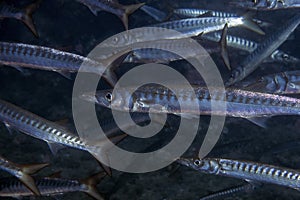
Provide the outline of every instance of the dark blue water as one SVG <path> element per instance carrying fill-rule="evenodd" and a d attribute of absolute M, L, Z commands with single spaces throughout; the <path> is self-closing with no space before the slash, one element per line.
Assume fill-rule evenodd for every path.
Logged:
<path fill-rule="evenodd" d="M 105 39 L 124 30 L 123 25 L 119 18 L 112 14 L 105 12 L 99 12 L 98 16 L 94 16 L 87 7 L 73 0 L 44 0 L 33 16 L 36 27 L 40 37 L 36 38 L 21 22 L 12 19 L 0 21 L 0 41 L 26 43 L 51 47 L 83 55 L 87 55 L 93 48 Z M 263 129 L 243 119 L 233 118 L 228 118 L 219 141 L 209 156 L 256 161 L 296 169 L 300 169 L 300 149 L 297 144 L 291 142 L 300 141 L 300 122 L 298 117 L 292 116 L 272 117 L 268 122 L 268 129 Z M 113 177 L 105 179 L 99 184 L 98 188 L 105 198 L 113 200 L 137 199 L 141 200 L 198 199 L 204 195 L 233 186 L 244 184 L 243 180 L 203 174 L 174 163 L 156 172 L 141 174 L 132 174 L 113 171 Z M 27 69 L 22 73 L 11 67 L 1 66 L 0 71 L 0 97 L 49 120 L 56 121 L 68 118 L 71 129 L 74 128 L 72 117 L 72 92 L 74 80 L 69 80 L 57 73 L 51 72 Z M 56 171 L 62 171 L 62 177 L 77 179 L 82 178 L 101 170 L 94 158 L 87 153 L 72 149 L 63 149 L 56 156 L 52 155 L 46 143 L 16 131 L 11 134 L 6 130 L 5 126 L 0 124 L 0 154 L 18 163 L 51 162 L 51 166 L 41 172 L 40 176 L 48 175 Z M 159 148 L 170 141 L 176 132 L 176 124 L 179 120 L 178 117 L 170 116 L 171 126 L 166 128 L 165 132 L 144 142 L 134 138 L 128 138 L 121 145 L 126 149 L 138 152 L 148 152 Z M 213 0 L 184 2 L 172 0 L 162 2 L 148 0 L 148 4 L 167 12 L 173 8 L 188 7 L 195 7 L 243 13 L 248 12 L 239 8 L 229 7 L 227 1 Z M 260 189 L 251 193 L 246 193 L 228 199 L 300 199 L 300 193 L 292 189 L 266 184 Z M 269 28 L 263 28 L 268 36 L 295 13 L 300 10 L 289 10 L 287 11 L 263 12 L 253 13 L 255 17 L 273 23 Z M 275 63 L 263 65 L 251 75 L 251 79 L 282 71 L 295 70 L 300 66 L 287 66 Z M 280 48 L 296 57 L 300 57 L 300 27 L 292 35 Z M 143 12 L 139 10 L 129 17 L 129 27 L 134 28 L 156 23 L 153 19 Z M 194 157 L 201 144 L 209 122 L 210 117 L 202 117 L 200 125 L 201 129 L 196 139 L 186 154 Z M 230 34 L 238 35 L 258 41 L 262 41 L 264 37 L 240 28 L 229 29 Z M 188 71 L 191 67 L 185 61 L 172 63 L 193 82 L 197 82 L 197 77 Z M 244 58 L 237 50 L 229 49 L 229 54 L 234 67 Z M 217 53 L 213 57 L 225 79 L 229 73 Z M 80 193 L 63 195 L 62 199 L 90 199 L 90 197 Z M 99 112 L 99 119 L 105 119 L 111 117 L 110 110 L 98 108 Z M 18 6 L 26 5 L 29 1 L 12 1 Z M 120 76 L 128 70 L 124 64 L 125 68 L 118 70 Z M 137 2 L 122 0 L 121 4 L 131 4 Z M 0 172 L 0 177 L 8 176 L 8 174 Z"/>

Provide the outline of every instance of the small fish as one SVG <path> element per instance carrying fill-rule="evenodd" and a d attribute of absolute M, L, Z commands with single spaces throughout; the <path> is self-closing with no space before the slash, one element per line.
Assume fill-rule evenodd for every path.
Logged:
<path fill-rule="evenodd" d="M 25 9 L 19 9 L 9 5 L 4 4 L 6 3 L 1 3 L 0 6 L 0 19 L 9 18 L 11 18 L 22 21 L 36 37 L 38 37 L 38 33 L 35 27 L 32 19 L 32 15 L 34 11 L 38 8 L 41 1 L 39 0 L 38 0 L 24 8 Z"/>
<path fill-rule="evenodd" d="M 288 37 L 292 32 L 296 29 L 300 22 L 300 14 L 297 14 L 289 20 L 276 32 L 271 35 L 267 38 L 250 54 L 243 60 L 241 64 L 232 71 L 231 76 L 225 85 L 229 86 L 237 82 L 242 80 L 250 74 L 261 64 L 263 60 L 272 54 Z"/>
<path fill-rule="evenodd" d="M 300 6 L 300 0 L 259 0 L 251 1 L 247 0 L 249 1 L 231 2 L 233 5 L 237 5 L 237 6 L 253 10 L 264 10 L 262 11 L 284 9 L 299 8 Z"/>
<path fill-rule="evenodd" d="M 275 94 L 299 94 L 300 92 L 300 70 L 295 70 L 297 71 L 290 71 L 273 74 L 264 76 L 259 79 L 249 83 L 243 88 L 246 90 L 252 91 L 265 92 Z"/>
<path fill-rule="evenodd" d="M 83 4 L 88 7 L 93 14 L 97 16 L 97 13 L 100 11 L 104 11 L 109 12 L 116 15 L 117 16 L 121 19 L 124 25 L 126 30 L 128 30 L 128 16 L 144 5 L 145 5 L 145 3 L 141 3 L 129 5 L 124 5 L 120 4 L 116 1 L 110 0 L 77 0 L 78 2 Z"/>
<path fill-rule="evenodd" d="M 241 117 L 247 119 L 256 124 L 262 127 L 266 127 L 262 120 L 262 117 L 269 117 L 277 115 L 300 115 L 300 99 L 264 93 L 254 92 L 243 90 L 227 88 L 226 91 L 216 88 L 210 91 L 205 87 L 197 86 L 193 86 L 196 96 L 188 92 L 186 88 L 179 85 L 174 85 L 175 91 L 161 86 L 146 85 L 136 90 L 132 88 L 122 87 L 124 88 L 115 88 L 113 94 L 111 89 L 105 90 L 98 90 L 95 97 L 93 94 L 85 94 L 82 98 L 108 108 L 120 111 L 139 112 L 149 113 L 150 107 L 152 113 L 166 113 L 178 115 L 187 119 L 202 115 L 211 115 L 235 117 Z M 226 104 L 226 109 L 211 110 L 211 103 L 215 103 L 219 105 Z M 185 108 L 184 110 L 179 106 L 179 102 L 183 102 Z M 199 109 L 195 110 L 193 105 L 199 105 Z M 162 105 L 159 107 L 154 105 Z M 131 90 L 133 94 L 131 97 Z"/>
<path fill-rule="evenodd" d="M 256 24 L 252 21 L 246 18 L 242 17 L 228 17 L 224 18 L 212 17 L 206 17 L 202 18 L 191 18 L 172 21 L 162 23 L 158 24 L 152 25 L 154 27 L 158 27 L 175 30 L 180 32 L 182 33 L 187 37 L 199 36 L 199 35 L 207 33 L 216 31 L 221 30 L 224 28 L 225 24 L 228 24 L 228 27 L 233 27 L 242 26 L 248 29 L 263 35 L 264 33 L 262 29 Z"/>
<path fill-rule="evenodd" d="M 199 159 L 181 158 L 176 161 L 183 165 L 204 173 L 226 176 L 229 177 L 258 182 L 274 184 L 281 186 L 289 187 L 298 190 L 300 189 L 300 171 L 264 164 L 253 162 L 244 161 L 227 159 L 219 158 L 209 158 Z"/>
<path fill-rule="evenodd" d="M 119 56 L 117 52 L 116 55 L 110 55 L 102 59 L 94 60 L 78 55 L 46 47 L 26 44 L 18 43 L 14 43 L 0 42 L 0 64 L 5 65 L 12 66 L 18 68 L 28 68 L 44 70 L 57 72 L 67 77 L 68 77 L 69 73 L 77 72 L 83 64 L 86 67 L 87 71 L 81 71 L 84 72 L 100 74 L 98 73 L 104 73 L 103 76 L 111 85 L 115 84 L 117 78 L 116 78 L 114 73 L 110 71 L 104 74 L 107 64 L 105 63 L 110 63 L 110 61 L 116 61 Z"/>
<path fill-rule="evenodd" d="M 101 172 L 90 177 L 86 179 L 80 180 L 72 180 L 54 177 L 36 178 L 36 184 L 42 196 L 56 196 L 67 193 L 72 192 L 83 192 L 94 198 L 98 200 L 105 200 L 98 192 L 95 186 L 105 177 L 105 173 Z M 0 197 L 11 197 L 20 199 L 20 198 L 33 196 L 33 193 L 21 184 L 18 180 L 10 178 L 0 179 Z"/>
<path fill-rule="evenodd" d="M 24 188 L 28 188 L 31 193 L 35 195 L 41 195 L 41 194 L 37 187 L 35 183 L 35 180 L 29 175 L 32 174 L 33 174 L 37 172 L 43 168 L 44 168 L 49 165 L 45 163 L 43 164 L 32 164 L 22 165 L 11 162 L 0 156 L 0 169 L 5 171 L 11 174 L 19 179 L 22 183 L 19 184 Z M 26 186 L 26 187 L 23 186 L 23 184 Z"/>
<path fill-rule="evenodd" d="M 5 125 L 9 127 L 20 131 L 30 136 L 44 141 L 48 143 L 50 150 L 55 154 L 59 150 L 65 146 L 89 152 L 91 154 L 98 160 L 100 161 L 99 157 L 104 156 L 105 152 L 106 144 L 101 141 L 94 145 L 89 144 L 85 141 L 73 133 L 69 131 L 64 127 L 60 125 L 45 119 L 16 106 L 3 100 L 0 100 L 0 119 Z M 121 135 L 110 138 L 112 142 L 116 143 L 123 139 L 126 135 Z M 111 173 L 109 169 L 104 166 L 102 166 L 106 171 L 109 175 Z"/>

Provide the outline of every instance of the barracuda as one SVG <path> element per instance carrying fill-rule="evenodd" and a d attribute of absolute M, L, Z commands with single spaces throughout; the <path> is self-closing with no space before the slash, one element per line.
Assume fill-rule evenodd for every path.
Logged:
<path fill-rule="evenodd" d="M 167 63 L 173 61 L 190 58 L 195 57 L 201 59 L 201 57 L 206 58 L 209 54 L 207 53 L 217 52 L 220 50 L 217 48 L 207 48 L 202 50 L 207 52 L 201 52 L 201 49 L 197 46 L 191 45 L 189 40 L 184 38 L 185 39 L 179 39 L 159 40 L 147 43 L 143 43 L 145 44 L 140 46 L 145 48 L 135 50 L 130 54 L 128 56 L 125 60 L 125 62 L 141 63 L 145 62 L 156 63 Z M 181 52 L 177 54 L 172 52 Z M 169 51 L 165 51 L 165 49 Z"/>
<path fill-rule="evenodd" d="M 239 2 L 232 2 L 232 4 L 249 9 L 256 10 L 273 10 L 284 9 L 299 8 L 300 6 L 300 0 L 257 0 L 254 2 L 247 1 Z"/>
<path fill-rule="evenodd" d="M 112 71 L 105 72 L 106 66 L 110 61 L 113 61 L 117 58 L 113 56 L 119 57 L 118 53 L 109 55 L 105 58 L 101 60 L 97 61 L 78 55 L 46 47 L 26 44 L 18 43 L 14 43 L 0 42 L 0 64 L 16 67 L 18 68 L 22 67 L 42 70 L 53 71 L 60 73 L 63 75 L 67 73 L 78 72 L 82 64 L 84 65 L 87 73 L 104 73 L 103 76 L 111 85 L 115 85 L 116 78 Z"/>
<path fill-rule="evenodd" d="M 217 192 L 200 198 L 199 200 L 206 200 L 223 199 L 228 197 L 232 197 L 233 195 L 242 194 L 253 192 L 256 188 L 258 184 L 254 184 L 250 183 L 243 185 L 235 187 L 234 187 L 220 191 Z"/>
<path fill-rule="evenodd" d="M 230 35 L 226 35 L 227 45 L 229 47 L 235 48 L 238 49 L 252 53 L 259 45 L 259 43 L 255 42 L 254 41 L 239 37 Z M 288 64 L 295 64 L 300 63 L 300 59 L 286 53 L 280 50 L 275 50 L 269 57 L 263 60 L 264 63 L 274 62 L 278 62 Z M 221 33 L 217 32 L 212 33 L 204 34 L 200 37 L 208 40 L 216 42 L 219 42 L 221 38 Z"/>
<path fill-rule="evenodd" d="M 225 176 L 235 178 L 273 184 L 284 186 L 299 190 L 300 188 L 300 171 L 269 165 L 253 162 L 235 160 L 218 158 L 191 159 L 181 158 L 176 161 L 181 164 L 201 172 L 205 173 Z"/>
<path fill-rule="evenodd" d="M 233 17 L 242 17 L 242 16 L 235 13 L 231 13 L 219 11 L 203 9 L 193 8 L 179 8 L 181 9 L 176 9 L 172 12 L 181 16 L 188 17 L 194 17 L 209 16 L 222 18 Z M 270 23 L 264 22 L 258 19 L 254 19 L 252 20 L 261 26 L 270 26 Z"/>
<path fill-rule="evenodd" d="M 300 93 L 300 70 L 295 70 L 297 71 L 291 71 L 278 73 L 269 75 L 262 77 L 259 79 L 249 83 L 248 84 L 245 88 L 247 90 L 262 92 L 262 91 L 265 92 L 279 94 L 296 94 Z"/>
<path fill-rule="evenodd" d="M 250 120 L 255 117 L 262 117 L 278 115 L 300 115 L 300 101 L 299 99 L 275 95 L 248 91 L 236 89 L 226 89 L 225 95 L 221 89 L 216 88 L 210 93 L 207 87 L 194 86 L 194 90 L 196 95 L 196 99 L 193 99 L 193 95 L 187 92 L 186 88 L 175 85 L 175 91 L 159 86 L 152 86 L 148 85 L 140 88 L 136 91 L 132 88 L 119 88 L 114 90 L 114 94 L 111 90 L 100 90 L 96 92 L 96 97 L 91 94 L 84 94 L 82 98 L 96 103 L 102 106 L 121 111 L 144 112 L 148 112 L 151 107 L 151 112 L 160 113 L 168 113 L 191 117 L 194 115 L 225 115 L 233 117 L 242 117 Z M 226 112 L 219 110 L 211 111 L 211 103 L 224 104 L 226 103 Z M 178 102 L 180 101 L 186 104 L 186 110 L 180 109 Z M 193 106 L 195 103 L 199 105 L 199 110 L 194 110 Z M 132 96 L 131 96 L 130 91 L 135 91 Z M 161 105 L 161 107 L 157 107 L 154 105 Z"/>
<path fill-rule="evenodd" d="M 116 15 L 117 16 L 121 19 L 127 31 L 128 29 L 128 15 L 129 15 L 134 12 L 146 3 L 142 3 L 130 5 L 124 5 L 120 4 L 115 0 L 75 0 L 83 4 L 88 7 L 93 14 L 97 16 L 97 13 L 100 11 L 104 11 L 109 12 Z"/>
<path fill-rule="evenodd" d="M 11 174 L 19 179 L 22 183 L 19 184 L 23 186 L 21 187 L 24 187 L 23 184 L 30 190 L 27 191 L 31 191 L 31 193 L 36 195 L 40 195 L 40 192 L 36 186 L 35 183 L 34 179 L 29 175 L 32 174 L 33 174 L 45 167 L 49 165 L 45 163 L 43 164 L 38 164 L 22 165 L 14 163 L 0 156 L 0 169 L 1 169 Z"/>
<path fill-rule="evenodd" d="M 53 122 L 47 120 L 5 101 L 0 100 L 0 119 L 7 127 L 13 128 L 22 132 L 28 135 L 47 142 L 49 146 L 53 153 L 55 153 L 64 146 L 70 147 L 89 152 L 98 160 L 100 161 L 99 157 L 103 155 L 106 143 L 99 141 L 97 145 L 93 145 L 89 144 L 71 132 L 65 129 L 65 127 L 59 125 Z M 124 135 L 112 137 L 112 142 L 117 142 L 123 139 L 126 136 Z M 104 166 L 102 167 L 110 174 L 109 169 Z"/>
<path fill-rule="evenodd" d="M 60 178 L 52 177 L 41 178 L 37 178 L 36 183 L 40 191 L 42 196 L 56 196 L 71 192 L 84 192 L 94 198 L 98 200 L 103 200 L 104 198 L 97 192 L 96 185 L 101 180 L 106 176 L 104 172 L 94 175 L 89 178 L 81 180 L 72 180 Z M 28 197 L 33 196 L 33 193 L 25 187 L 18 181 L 14 179 L 8 178 L 0 179 L 0 197 L 10 197 L 17 198 Z"/>
<path fill-rule="evenodd" d="M 205 14 L 208 14 L 214 17 L 226 18 L 227 17 L 238 17 L 239 15 L 234 13 L 230 13 L 218 11 L 208 10 L 204 9 L 192 8 L 181 8 L 177 9 L 174 9 L 173 13 L 188 17 L 198 17 Z"/>
<path fill-rule="evenodd" d="M 170 29 L 178 31 L 182 33 L 187 37 L 198 36 L 201 34 L 203 34 L 215 31 L 221 30 L 224 28 L 225 24 L 228 24 L 228 27 L 233 27 L 242 26 L 248 29 L 258 33 L 260 34 L 264 34 L 260 27 L 250 20 L 247 19 L 243 17 L 228 17 L 224 18 L 212 17 L 205 17 L 203 18 L 193 18 L 177 20 L 153 25 L 151 26 Z"/>
<path fill-rule="evenodd" d="M 38 32 L 37 32 L 32 19 L 32 15 L 35 10 L 39 7 L 40 1 L 40 0 L 29 5 L 23 9 L 19 9 L 5 4 L 6 3 L 0 3 L 0 19 L 9 18 L 11 18 L 22 21 L 37 38 L 38 36 Z"/>
<path fill-rule="evenodd" d="M 300 14 L 298 13 L 284 24 L 278 31 L 271 35 L 266 39 L 250 54 L 243 60 L 241 64 L 232 71 L 230 79 L 226 82 L 226 86 L 229 86 L 237 82 L 242 80 L 250 74 L 261 64 L 263 60 L 272 54 L 288 37 L 292 32 L 296 29 L 300 22 Z"/>

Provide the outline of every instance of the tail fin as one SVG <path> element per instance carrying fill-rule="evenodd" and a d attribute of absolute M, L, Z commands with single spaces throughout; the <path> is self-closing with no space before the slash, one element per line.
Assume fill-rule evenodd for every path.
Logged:
<path fill-rule="evenodd" d="M 32 19 L 32 15 L 34 11 L 38 8 L 41 1 L 42 0 L 39 0 L 31 4 L 25 8 L 22 15 L 20 19 L 30 30 L 36 37 L 39 37 L 38 33 L 35 27 Z"/>
<path fill-rule="evenodd" d="M 123 7 L 125 11 L 121 17 L 120 17 L 124 25 L 126 30 L 128 30 L 128 16 L 134 12 L 142 6 L 146 4 L 144 3 L 139 3 L 137 4 L 127 5 L 123 5 Z"/>
<path fill-rule="evenodd" d="M 40 196 L 41 195 L 36 185 L 34 179 L 29 175 L 35 173 L 49 165 L 50 164 L 43 163 L 45 164 L 24 165 L 19 165 L 20 168 L 22 172 L 21 176 L 18 177 L 23 184 L 36 195 Z"/>
<path fill-rule="evenodd" d="M 101 142 L 97 142 L 97 144 L 93 144 L 89 143 L 90 146 L 89 151 L 93 156 L 97 159 L 101 166 L 108 175 L 111 176 L 111 171 L 110 167 L 103 164 L 102 163 L 101 161 L 105 160 L 105 163 L 109 163 L 109 158 L 106 152 L 111 145 L 112 144 L 108 143 L 107 144 L 103 141 L 99 141 Z M 110 141 L 114 144 L 116 144 L 123 140 L 123 139 L 128 136 L 125 134 L 121 134 L 123 135 L 112 136 L 114 137 L 109 137 Z"/>
<path fill-rule="evenodd" d="M 265 35 L 265 33 L 260 27 L 260 26 L 255 23 L 251 18 L 251 14 L 247 13 L 249 14 L 244 15 L 243 26 L 248 29 L 262 35 Z"/>
<path fill-rule="evenodd" d="M 85 192 L 92 197 L 98 200 L 104 200 L 104 199 L 99 193 L 97 190 L 96 186 L 106 175 L 106 173 L 104 172 L 100 172 L 86 179 L 84 179 L 80 181 L 81 183 L 86 185 L 88 189 L 85 191 L 83 192 Z"/>

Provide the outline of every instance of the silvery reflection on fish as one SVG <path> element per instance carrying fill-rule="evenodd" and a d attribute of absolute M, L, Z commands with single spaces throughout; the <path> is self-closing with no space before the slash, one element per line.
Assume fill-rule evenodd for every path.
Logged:
<path fill-rule="evenodd" d="M 296 70 L 297 71 L 290 71 L 273 74 L 267 75 L 260 78 L 251 82 L 248 82 L 246 87 L 245 85 L 245 88 L 247 90 L 265 92 L 279 94 L 299 94 L 300 92 L 300 71 Z"/>
<path fill-rule="evenodd" d="M 295 98 L 287 97 L 264 93 L 254 92 L 244 90 L 227 88 L 225 91 L 219 88 L 214 88 L 209 91 L 207 87 L 195 86 L 193 88 L 196 95 L 194 100 L 194 95 L 188 92 L 187 88 L 179 85 L 174 85 L 173 90 L 167 88 L 162 86 L 157 86 L 147 85 L 134 90 L 128 87 L 114 89 L 114 93 L 110 90 L 98 90 L 95 97 L 93 94 L 84 94 L 82 98 L 106 107 L 121 111 L 142 112 L 149 112 L 149 108 L 151 108 L 151 112 L 158 113 L 169 113 L 179 115 L 188 118 L 192 118 L 196 115 L 225 115 L 233 117 L 240 117 L 248 119 L 258 124 L 257 117 L 262 117 L 278 115 L 300 115 L 300 100 Z M 211 105 L 213 103 L 220 105 L 226 104 L 226 108 L 220 107 L 216 110 L 212 110 Z M 185 105 L 185 109 L 180 108 L 178 102 L 183 102 Z M 195 110 L 193 105 L 199 105 L 199 110 Z M 132 97 L 130 91 L 134 91 Z M 161 105 L 160 107 L 156 107 L 153 105 Z"/>
<path fill-rule="evenodd" d="M 83 192 L 98 200 L 105 200 L 98 192 L 96 186 L 105 176 L 105 172 L 102 172 L 85 179 L 79 180 L 74 180 L 57 177 L 55 176 L 51 177 L 39 178 L 41 177 L 36 178 L 36 184 L 41 193 L 41 196 L 47 196 L 56 197 L 63 194 L 73 192 Z M 8 197 L 17 198 L 32 197 L 33 193 L 19 181 L 15 179 L 9 178 L 0 179 L 0 197 Z"/>
<path fill-rule="evenodd" d="M 300 22 L 300 15 L 299 13 L 295 15 L 279 28 L 279 30 L 273 33 L 268 37 L 261 43 L 259 45 L 256 49 L 243 60 L 239 66 L 234 68 L 229 79 L 226 83 L 226 87 L 232 85 L 237 82 L 242 80 L 250 74 L 261 64 L 263 60 L 269 56 L 283 43 L 284 43 L 289 36 L 298 26 Z"/>
<path fill-rule="evenodd" d="M 300 6 L 300 0 L 255 0 L 254 2 L 250 0 L 246 0 L 248 1 L 232 2 L 232 4 L 249 9 L 256 10 L 273 10 L 284 9 L 299 8 Z"/>
<path fill-rule="evenodd" d="M 252 53 L 260 44 L 254 41 L 244 38 L 236 36 L 230 35 L 226 35 L 227 45 L 227 47 L 230 47 Z M 270 56 L 263 60 L 264 63 L 277 62 L 287 64 L 295 64 L 300 63 L 300 59 L 293 56 L 280 50 L 275 50 Z M 200 37 L 206 40 L 214 41 L 215 42 L 219 42 L 221 38 L 221 33 L 219 32 L 214 32 L 212 33 L 204 34 Z"/>
<path fill-rule="evenodd" d="M 237 160 L 218 158 L 205 158 L 201 159 L 185 158 L 180 158 L 176 161 L 183 165 L 191 168 L 200 172 L 211 174 L 224 176 L 246 180 L 254 181 L 288 187 L 299 190 L 300 186 L 300 171 L 295 170 L 276 166 L 270 165 L 254 162 Z"/>

